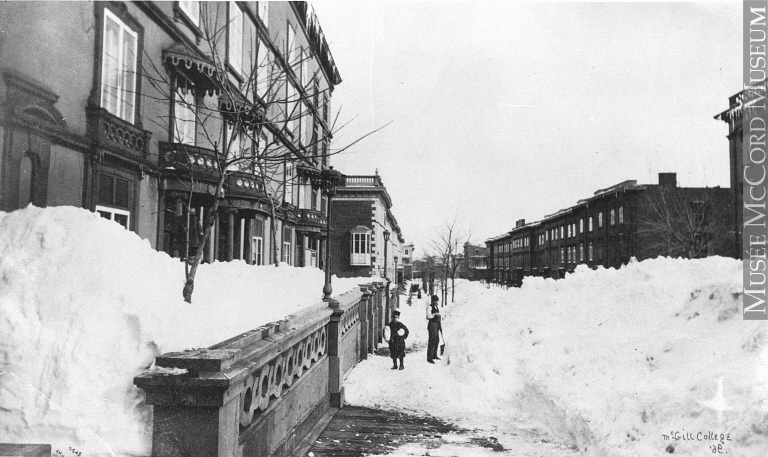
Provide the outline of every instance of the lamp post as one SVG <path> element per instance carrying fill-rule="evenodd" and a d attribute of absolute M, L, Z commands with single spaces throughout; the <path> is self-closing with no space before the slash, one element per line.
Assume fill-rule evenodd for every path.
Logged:
<path fill-rule="evenodd" d="M 397 309 L 399 309 L 399 283 L 398 262 L 398 257 L 396 254 L 394 257 L 395 268 L 395 272 L 396 294 L 396 301 Z"/>
<path fill-rule="evenodd" d="M 323 300 L 328 302 L 331 298 L 332 291 L 331 276 L 331 256 L 330 251 L 332 227 L 332 213 L 331 208 L 332 198 L 335 196 L 337 188 L 341 181 L 344 175 L 330 167 L 321 171 L 313 167 L 301 166 L 298 169 L 298 176 L 309 180 L 313 189 L 319 189 L 326 194 L 328 199 L 327 216 L 327 231 L 325 257 L 325 283 L 323 289 Z"/>
<path fill-rule="evenodd" d="M 388 276 L 387 265 L 388 256 L 387 252 L 390 233 L 386 228 L 383 233 L 385 243 L 384 244 L 384 277 L 386 280 L 386 302 L 387 310 L 389 309 L 390 299 L 390 293 L 389 289 L 390 283 Z"/>

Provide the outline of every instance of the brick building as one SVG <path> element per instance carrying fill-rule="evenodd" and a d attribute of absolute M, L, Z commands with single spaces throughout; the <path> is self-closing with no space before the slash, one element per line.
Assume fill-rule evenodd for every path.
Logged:
<path fill-rule="evenodd" d="M 729 189 L 715 188 L 678 188 L 675 173 L 660 173 L 658 185 L 638 185 L 636 181 L 625 181 L 614 186 L 596 191 L 592 197 L 580 200 L 573 206 L 556 212 L 539 221 L 528 223 L 523 219 L 517 221 L 515 228 L 506 233 L 487 240 L 492 280 L 518 285 L 526 275 L 560 278 L 580 264 L 618 268 L 634 257 L 640 260 L 661 255 L 692 257 L 702 257 L 710 255 L 733 255 L 732 221 L 730 215 L 731 193 Z"/>
<path fill-rule="evenodd" d="M 276 258 L 294 265 L 319 266 L 326 234 L 325 199 L 294 171 L 300 166 L 322 170 L 328 163 L 330 97 L 341 79 L 314 11 L 307 2 L 122 2 L 110 2 L 6 2 L 0 4 L 0 132 L 0 210 L 11 211 L 32 203 L 37 206 L 72 205 L 94 211 L 147 239 L 157 249 L 182 258 L 188 250 L 204 249 L 204 261 L 240 259 L 262 265 Z M 223 194 L 216 195 L 224 145 L 239 158 L 272 148 L 270 174 L 258 173 L 255 166 L 227 170 Z M 216 198 L 220 199 L 211 239 L 205 246 L 186 244 L 186 234 L 196 241 Z M 283 105 L 268 102 L 278 97 L 286 101 Z"/>
<path fill-rule="evenodd" d="M 732 255 L 737 258 L 743 258 L 743 253 L 741 249 L 741 241 L 743 237 L 743 187 L 744 179 L 743 156 L 743 124 L 744 92 L 740 91 L 729 98 L 729 108 L 716 115 L 715 119 L 720 120 L 728 124 L 728 130 L 730 174 L 730 187 L 732 191 L 731 215 L 733 224 L 734 245 L 735 249 Z M 753 92 L 762 96 L 766 96 L 766 80 L 754 87 Z"/>
<path fill-rule="evenodd" d="M 459 269 L 459 277 L 475 280 L 488 279 L 489 267 L 488 246 L 475 245 L 468 242 L 465 243 L 462 257 L 463 261 Z"/>
<path fill-rule="evenodd" d="M 397 268 L 401 272 L 404 240 L 399 226 L 391 210 L 392 201 L 377 171 L 375 175 L 363 176 L 346 176 L 342 185 L 337 188 L 337 193 L 332 202 L 331 208 L 333 225 L 330 238 L 331 260 L 331 272 L 340 277 L 386 277 L 395 282 L 395 257 L 399 258 Z M 386 275 L 384 269 L 385 242 L 387 245 Z M 385 232 L 389 232 L 389 240 L 385 241 Z"/>

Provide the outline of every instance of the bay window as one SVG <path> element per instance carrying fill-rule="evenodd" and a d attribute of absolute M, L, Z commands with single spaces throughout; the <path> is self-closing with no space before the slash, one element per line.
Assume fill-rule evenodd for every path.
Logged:
<path fill-rule="evenodd" d="M 371 231 L 367 227 L 359 226 L 351 231 L 350 264 L 354 266 L 371 266 Z"/>

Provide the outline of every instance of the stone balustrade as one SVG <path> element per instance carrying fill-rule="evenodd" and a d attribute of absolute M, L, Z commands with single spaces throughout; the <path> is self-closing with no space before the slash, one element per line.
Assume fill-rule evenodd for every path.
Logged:
<path fill-rule="evenodd" d="M 145 391 L 147 404 L 153 405 L 153 456 L 181 456 L 185 455 L 227 457 L 254 456 L 289 456 L 321 417 L 344 405 L 344 380 L 355 365 L 373 351 L 382 337 L 387 311 L 383 282 L 372 282 L 330 301 L 316 304 L 281 320 L 250 331 L 205 349 L 164 354 L 156 359 L 157 367 L 187 369 L 183 375 L 169 375 L 160 370 L 150 370 L 136 377 L 133 382 Z"/>

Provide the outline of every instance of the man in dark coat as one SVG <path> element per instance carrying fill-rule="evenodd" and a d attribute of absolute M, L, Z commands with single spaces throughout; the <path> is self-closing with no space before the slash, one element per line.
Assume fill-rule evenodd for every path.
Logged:
<path fill-rule="evenodd" d="M 440 360 L 437 353 L 440 337 L 440 332 L 442 331 L 441 320 L 441 316 L 438 305 L 439 301 L 439 297 L 434 294 L 431 298 L 431 304 L 427 306 L 426 314 L 426 318 L 428 321 L 428 341 L 427 358 L 428 362 L 434 364 L 434 360 Z"/>
<path fill-rule="evenodd" d="M 409 334 L 408 328 L 399 320 L 400 312 L 395 310 L 392 314 L 392 321 L 387 324 L 389 331 L 389 335 L 388 344 L 389 342 L 390 355 L 393 361 L 393 365 L 392 369 L 398 369 L 397 361 L 399 360 L 399 369 L 404 370 L 403 358 L 405 357 L 405 341 Z"/>

